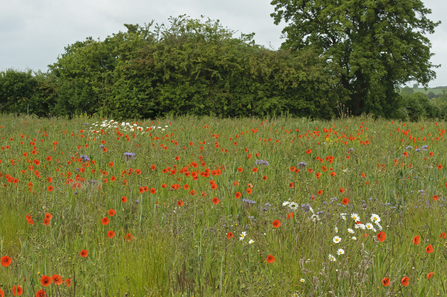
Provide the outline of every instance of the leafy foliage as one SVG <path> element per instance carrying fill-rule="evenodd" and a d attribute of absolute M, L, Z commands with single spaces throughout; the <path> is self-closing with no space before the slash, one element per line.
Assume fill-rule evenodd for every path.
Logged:
<path fill-rule="evenodd" d="M 283 17 L 286 22 L 293 20 L 290 24 L 285 27 L 282 33 L 287 33 L 287 40 L 281 45 L 281 49 L 304 49 L 314 46 L 318 53 L 334 64 L 338 64 L 342 70 L 338 74 L 339 79 L 344 88 L 349 91 L 350 99 L 347 105 L 354 115 L 359 115 L 364 112 L 373 114 L 377 116 L 397 116 L 396 111 L 403 106 L 400 96 L 393 86 L 413 79 L 426 86 L 430 79 L 437 76 L 430 68 L 433 64 L 427 63 L 432 55 L 429 51 L 429 40 L 414 29 L 419 29 L 433 33 L 435 28 L 441 22 L 433 23 L 423 15 L 431 13 L 431 9 L 425 9 L 423 3 L 419 0 L 409 0 L 401 1 L 397 7 L 393 1 L 336 1 L 330 0 L 314 1 L 300 0 L 291 2 L 287 0 L 274 0 L 270 3 L 275 6 L 275 13 L 271 14 L 277 26 Z M 418 20 L 414 13 L 418 11 L 422 18 Z"/>

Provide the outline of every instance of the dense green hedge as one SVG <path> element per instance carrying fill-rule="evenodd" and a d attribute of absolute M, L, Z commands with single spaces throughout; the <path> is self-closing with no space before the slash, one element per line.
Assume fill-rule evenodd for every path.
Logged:
<path fill-rule="evenodd" d="M 335 66 L 328 64 L 313 51 L 271 51 L 249 42 L 255 34 L 242 35 L 241 39 L 231 38 L 233 34 L 207 22 L 204 26 L 196 20 L 189 20 L 185 26 L 182 19 L 170 32 L 163 32 L 160 40 L 155 37 L 160 35 L 160 27 L 156 26 L 157 34 L 150 32 L 149 28 L 153 22 L 144 28 L 134 25 L 126 25 L 128 32 L 115 34 L 101 42 L 88 38 L 83 42 L 77 42 L 65 48 L 66 52 L 53 64 L 49 66 L 49 71 L 32 76 L 30 71 L 21 73 L 10 69 L 0 75 L 0 109 L 7 113 L 28 113 L 40 116 L 71 116 L 80 114 L 95 115 L 112 118 L 118 120 L 125 119 L 162 117 L 169 114 L 180 115 L 214 115 L 222 118 L 244 116 L 263 117 L 267 115 L 273 116 L 288 112 L 295 117 L 308 117 L 322 119 L 330 119 L 339 115 L 337 108 L 338 103 L 345 103 L 349 98 L 345 89 L 338 83 Z M 392 92 L 392 85 L 388 95 L 396 97 L 393 101 L 398 103 L 392 116 L 414 120 L 420 117 L 444 117 L 447 113 L 442 96 L 435 104 L 419 93 L 400 96 Z M 381 106 L 371 106 L 370 110 L 380 110 Z"/>

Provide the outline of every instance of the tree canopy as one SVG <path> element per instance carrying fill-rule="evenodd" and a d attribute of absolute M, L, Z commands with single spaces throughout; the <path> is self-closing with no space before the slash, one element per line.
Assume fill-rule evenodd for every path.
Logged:
<path fill-rule="evenodd" d="M 431 9 L 425 9 L 421 0 L 350 0 L 346 1 L 334 0 L 273 0 L 271 4 L 276 5 L 275 10 L 270 16 L 274 18 L 274 24 L 278 25 L 281 19 L 293 21 L 285 27 L 282 32 L 287 38 L 280 49 L 302 50 L 313 46 L 328 62 L 328 68 L 338 64 L 343 71 L 336 73 L 342 86 L 349 92 L 350 99 L 346 105 L 355 116 L 364 113 L 372 113 L 376 116 L 398 117 L 396 112 L 403 103 L 397 87 L 409 81 L 416 81 L 427 87 L 430 80 L 437 77 L 435 72 L 429 69 L 433 66 L 437 69 L 441 65 L 433 65 L 427 61 L 435 54 L 430 54 L 431 42 L 421 34 L 428 32 L 433 35 L 434 28 L 442 22 L 433 23 L 424 16 L 431 13 Z M 420 14 L 420 19 L 416 18 L 416 12 Z M 419 29 L 423 32 L 414 31 Z"/>

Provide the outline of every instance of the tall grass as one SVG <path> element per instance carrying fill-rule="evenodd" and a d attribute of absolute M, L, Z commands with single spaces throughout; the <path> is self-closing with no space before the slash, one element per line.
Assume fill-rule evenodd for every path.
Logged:
<path fill-rule="evenodd" d="M 268 119 L 227 119 L 187 117 L 168 118 L 137 122 L 133 131 L 129 125 L 94 126 L 102 120 L 79 117 L 72 120 L 9 116 L 3 115 L 0 119 L 0 224 L 0 289 L 8 296 L 13 296 L 13 289 L 23 290 L 22 296 L 35 296 L 39 292 L 48 296 L 395 296 L 445 296 L 447 290 L 445 277 L 447 252 L 444 192 L 447 186 L 444 137 L 446 123 L 429 121 L 406 123 L 364 117 L 315 122 L 287 117 Z M 44 276 L 54 277 L 49 283 L 43 283 Z M 373 222 L 373 216 L 380 217 L 380 222 Z M 57 286 L 58 276 L 64 281 Z"/>

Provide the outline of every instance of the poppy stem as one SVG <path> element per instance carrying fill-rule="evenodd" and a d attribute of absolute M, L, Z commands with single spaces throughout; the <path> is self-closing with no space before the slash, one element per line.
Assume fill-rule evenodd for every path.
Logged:
<path fill-rule="evenodd" d="M 75 275 L 74 262 L 73 265 L 73 274 L 74 272 L 73 281 L 73 287 L 74 295 L 72 296 L 76 296 L 75 291 L 76 293 L 76 282 Z"/>

